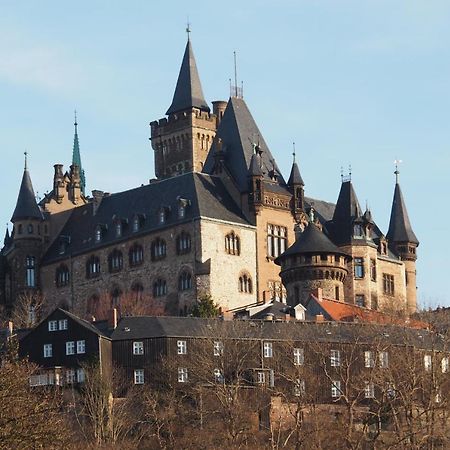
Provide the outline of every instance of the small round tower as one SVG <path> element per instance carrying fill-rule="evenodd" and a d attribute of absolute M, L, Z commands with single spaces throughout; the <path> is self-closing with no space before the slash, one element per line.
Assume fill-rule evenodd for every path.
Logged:
<path fill-rule="evenodd" d="M 348 273 L 347 266 L 352 257 L 333 244 L 330 239 L 311 221 L 304 231 L 297 238 L 294 244 L 276 259 L 275 263 L 281 266 L 280 276 L 287 292 L 287 302 L 291 307 L 305 302 L 313 290 L 319 288 L 323 289 L 323 296 L 330 299 L 344 301 L 344 281 Z"/>

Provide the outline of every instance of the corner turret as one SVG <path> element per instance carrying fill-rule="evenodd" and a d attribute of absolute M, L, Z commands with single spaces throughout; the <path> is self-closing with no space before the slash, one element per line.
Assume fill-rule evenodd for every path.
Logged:
<path fill-rule="evenodd" d="M 299 168 L 296 161 L 296 154 L 294 148 L 293 157 L 293 161 L 291 170 L 289 178 L 287 183 L 290 191 L 292 195 L 291 208 L 292 213 L 297 223 L 301 222 L 301 219 L 305 212 L 304 209 L 304 183 L 302 177 L 301 177 Z"/>

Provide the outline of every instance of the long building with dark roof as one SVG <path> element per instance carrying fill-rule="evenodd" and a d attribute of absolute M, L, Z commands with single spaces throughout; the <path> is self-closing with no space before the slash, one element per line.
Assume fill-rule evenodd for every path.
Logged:
<path fill-rule="evenodd" d="M 81 316 L 102 316 L 111 306 L 143 308 L 147 313 L 164 312 L 172 315 L 187 314 L 198 298 L 209 296 L 224 310 L 236 309 L 273 300 L 286 303 L 293 307 L 308 300 L 310 290 L 323 289 L 324 298 L 375 310 L 407 310 L 410 314 L 416 310 L 416 249 L 419 243 L 412 229 L 397 176 L 389 230 L 386 235 L 379 229 L 369 210 L 362 211 L 351 179 L 343 179 L 336 204 L 305 196 L 305 183 L 295 156 L 287 183 L 239 89 L 233 89 L 229 101 L 213 101 L 211 109 L 204 96 L 191 43 L 188 39 L 172 101 L 164 117 L 150 123 L 151 143 L 155 156 L 155 179 L 146 185 L 111 194 L 95 189 L 90 197 L 85 192 L 85 172 L 82 166 L 76 118 L 72 166 L 65 173 L 62 164 L 54 164 L 53 189 L 37 204 L 29 171 L 25 168 L 16 207 L 12 216 L 13 232 L 7 231 L 0 259 L 0 303 L 11 309 L 22 296 L 42 294 L 50 307 L 62 306 Z"/>

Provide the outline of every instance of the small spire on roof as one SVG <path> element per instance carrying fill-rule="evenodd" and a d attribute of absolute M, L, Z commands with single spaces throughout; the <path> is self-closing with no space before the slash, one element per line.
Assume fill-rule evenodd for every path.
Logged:
<path fill-rule="evenodd" d="M 352 177 L 352 167 L 350 163 L 349 166 L 349 173 L 348 178 L 349 176 L 349 181 L 351 181 Z"/>
<path fill-rule="evenodd" d="M 293 163 L 297 162 L 296 161 L 296 153 L 295 142 L 293 142 L 293 154 L 292 152 L 293 158 Z"/>
<path fill-rule="evenodd" d="M 24 169 L 25 171 L 28 170 L 27 163 L 27 159 L 28 153 L 26 150 L 24 153 Z"/>
<path fill-rule="evenodd" d="M 191 31 L 190 26 L 189 17 L 187 17 L 187 23 L 186 30 L 187 36 L 187 40 L 190 41 L 190 35 Z"/>
<path fill-rule="evenodd" d="M 402 160 L 396 159 L 394 161 L 395 166 L 395 170 L 394 173 L 396 177 L 396 184 L 400 183 L 399 182 L 399 175 L 400 173 L 399 168 L 399 164 L 403 163 L 402 162 Z"/>

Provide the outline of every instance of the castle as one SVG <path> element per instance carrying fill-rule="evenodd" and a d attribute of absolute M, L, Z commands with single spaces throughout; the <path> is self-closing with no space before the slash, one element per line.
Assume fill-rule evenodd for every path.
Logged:
<path fill-rule="evenodd" d="M 305 196 L 305 186 L 295 156 L 287 183 L 281 173 L 237 86 L 228 101 L 213 101 L 211 110 L 204 97 L 191 43 L 188 38 L 172 102 L 164 118 L 150 123 L 151 144 L 154 151 L 156 179 L 140 187 L 112 194 L 96 190 L 88 197 L 85 191 L 85 175 L 82 168 L 76 119 L 72 164 L 66 173 L 61 164 L 54 164 L 53 189 L 37 204 L 29 171 L 25 166 L 16 206 L 11 219 L 13 226 L 11 236 L 7 230 L 0 256 L 0 303 L 10 309 L 21 295 L 42 293 L 50 307 L 61 306 L 82 316 L 95 315 L 100 303 L 106 299 L 110 306 L 119 306 L 125 296 L 147 301 L 158 300 L 169 314 L 185 315 L 198 297 L 209 295 L 225 310 L 235 310 L 247 305 L 275 300 L 294 306 L 305 301 L 312 289 L 321 288 L 326 299 L 380 311 L 395 307 L 413 313 L 416 309 L 416 249 L 419 243 L 411 227 L 396 170 L 396 180 L 389 229 L 385 234 L 378 228 L 369 210 L 362 211 L 350 178 L 343 178 L 336 205 Z"/>

